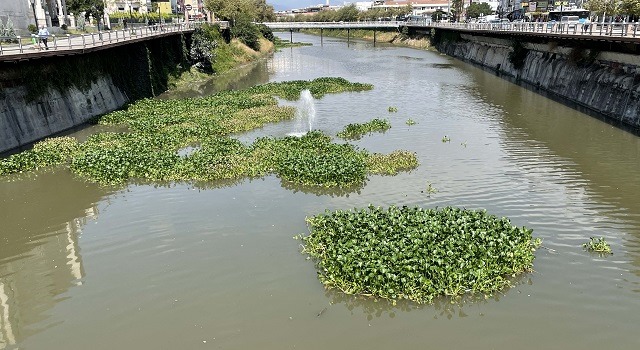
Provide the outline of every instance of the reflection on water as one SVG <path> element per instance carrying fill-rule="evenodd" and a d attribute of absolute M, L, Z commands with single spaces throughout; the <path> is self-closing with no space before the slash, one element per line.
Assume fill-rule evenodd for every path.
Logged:
<path fill-rule="evenodd" d="M 100 200 L 102 193 L 94 191 L 86 191 L 87 186 L 77 182 L 68 183 L 66 174 L 39 173 L 30 175 L 38 181 L 28 180 L 21 176 L 15 176 L 16 182 L 0 182 L 0 190 L 2 201 L 2 224 L 0 258 L 0 349 L 17 344 L 31 334 L 27 327 L 36 323 L 47 323 L 48 313 L 61 300 L 60 295 L 66 293 L 71 287 L 81 285 L 85 274 L 78 240 L 83 227 L 89 220 L 93 220 L 98 214 L 95 203 Z"/>
<path fill-rule="evenodd" d="M 177 88 L 166 92 L 160 95 L 159 98 L 164 99 L 169 99 L 208 96 L 224 90 L 233 90 L 244 89 L 254 85 L 268 82 L 269 76 L 266 59 L 262 59 L 255 62 L 248 63 L 229 72 L 211 77 L 204 77 L 199 81 L 191 81 L 187 84 L 181 85 Z"/>

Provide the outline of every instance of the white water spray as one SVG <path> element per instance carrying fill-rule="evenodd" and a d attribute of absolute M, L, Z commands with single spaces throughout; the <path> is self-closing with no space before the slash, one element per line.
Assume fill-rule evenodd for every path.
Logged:
<path fill-rule="evenodd" d="M 294 131 L 288 135 L 295 136 L 301 136 L 314 129 L 313 128 L 316 116 L 315 105 L 314 99 L 309 90 L 306 89 L 301 92 L 297 107 L 296 116 L 296 123 Z"/>

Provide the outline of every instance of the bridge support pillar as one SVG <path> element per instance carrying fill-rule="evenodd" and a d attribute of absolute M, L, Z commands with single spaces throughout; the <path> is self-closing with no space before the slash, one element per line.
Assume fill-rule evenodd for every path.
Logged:
<path fill-rule="evenodd" d="M 321 37 L 321 45 L 323 45 L 323 28 L 320 29 Z"/>
<path fill-rule="evenodd" d="M 348 42 L 348 47 L 350 43 L 350 28 L 347 28 L 348 39 L 347 44 Z"/>
<path fill-rule="evenodd" d="M 290 43 L 293 43 L 293 29 L 290 29 Z"/>
<path fill-rule="evenodd" d="M 376 40 L 376 31 L 374 28 L 373 33 L 373 42 L 375 48 Z"/>

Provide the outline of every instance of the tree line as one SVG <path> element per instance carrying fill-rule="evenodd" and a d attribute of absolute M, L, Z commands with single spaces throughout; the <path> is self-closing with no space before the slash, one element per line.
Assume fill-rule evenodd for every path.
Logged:
<path fill-rule="evenodd" d="M 365 11 L 361 11 L 353 4 L 342 7 L 338 10 L 324 9 L 312 14 L 298 14 L 284 18 L 280 18 L 279 20 L 297 22 L 342 22 L 368 21 L 375 20 L 390 20 L 410 15 L 412 13 L 413 9 L 411 5 L 394 8 L 375 8 Z"/>

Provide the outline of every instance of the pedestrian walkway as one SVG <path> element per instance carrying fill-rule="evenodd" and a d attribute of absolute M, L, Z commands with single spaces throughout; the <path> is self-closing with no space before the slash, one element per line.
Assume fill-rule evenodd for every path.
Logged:
<path fill-rule="evenodd" d="M 17 37 L 18 44 L 11 44 L 3 43 L 0 39 L 0 61 L 22 60 L 40 57 L 65 55 L 82 53 L 115 46 L 119 46 L 127 43 L 141 41 L 169 35 L 173 35 L 192 31 L 202 23 L 199 22 L 184 22 L 186 23 L 166 24 L 160 24 L 148 26 L 142 26 L 124 29 L 105 31 L 75 35 L 52 35 L 49 37 L 48 50 L 37 40 L 32 40 L 33 37 Z"/>

